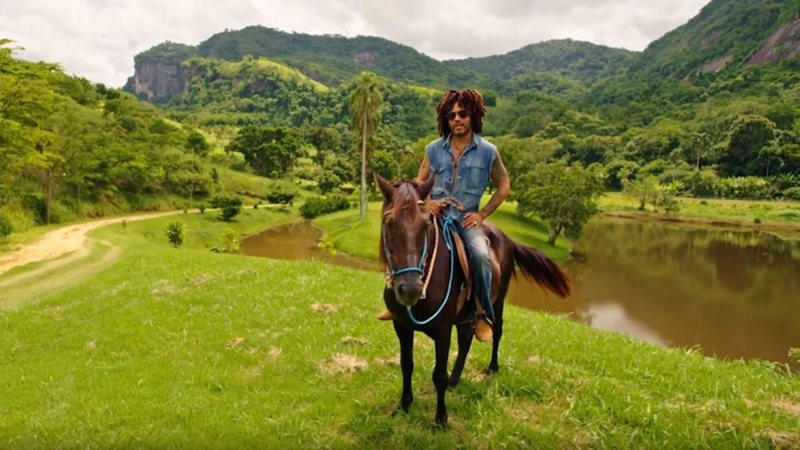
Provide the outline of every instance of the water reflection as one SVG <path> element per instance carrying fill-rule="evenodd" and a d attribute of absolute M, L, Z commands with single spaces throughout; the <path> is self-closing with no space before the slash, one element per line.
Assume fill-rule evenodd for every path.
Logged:
<path fill-rule="evenodd" d="M 615 328 L 639 338 L 668 345 L 699 346 L 708 354 L 736 358 L 758 358 L 787 362 L 789 347 L 800 346 L 800 294 L 800 247 L 797 241 L 787 241 L 756 231 L 700 229 L 673 224 L 602 220 L 591 223 L 579 245 L 588 257 L 586 261 L 570 264 L 570 271 L 575 281 L 576 314 L 588 323 L 602 328 L 606 319 L 597 313 L 599 306 L 613 305 L 615 314 L 625 314 L 626 324 Z M 628 324 L 644 325 L 643 329 L 630 328 Z"/>
<path fill-rule="evenodd" d="M 574 282 L 574 296 L 567 300 L 561 300 L 520 277 L 509 288 L 508 301 L 519 306 L 566 315 L 575 320 L 600 329 L 622 332 L 646 341 L 667 346 L 700 346 L 707 354 L 735 358 L 759 358 L 788 363 L 787 351 L 791 347 L 800 347 L 800 243 L 784 240 L 760 232 L 689 227 L 671 223 L 643 223 L 632 221 L 603 219 L 590 222 L 578 247 L 587 257 L 582 261 L 572 261 L 566 266 Z M 318 259 L 361 269 L 377 270 L 377 263 L 340 256 L 332 256 L 316 247 L 321 233 L 306 221 L 269 230 L 242 240 L 242 254 L 288 259 Z"/>

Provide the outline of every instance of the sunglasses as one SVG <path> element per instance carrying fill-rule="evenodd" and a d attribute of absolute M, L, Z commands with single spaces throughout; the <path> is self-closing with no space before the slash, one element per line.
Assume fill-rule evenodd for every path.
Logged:
<path fill-rule="evenodd" d="M 449 112 L 447 116 L 449 121 L 455 120 L 456 116 L 457 116 L 463 119 L 468 118 L 469 114 L 467 110 L 462 110 L 458 111 L 453 111 Z"/>

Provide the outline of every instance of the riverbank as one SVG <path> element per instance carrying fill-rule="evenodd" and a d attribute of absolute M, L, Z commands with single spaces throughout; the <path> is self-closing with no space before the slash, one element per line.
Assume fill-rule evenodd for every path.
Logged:
<path fill-rule="evenodd" d="M 605 193 L 598 203 L 602 214 L 606 216 L 648 221 L 682 222 L 699 225 L 732 227 L 762 230 L 787 235 L 795 239 L 800 239 L 800 202 L 711 199 L 677 198 L 679 209 L 674 213 L 653 211 L 650 205 L 643 211 L 638 210 L 638 201 L 618 193 Z"/>
<path fill-rule="evenodd" d="M 401 391 L 397 344 L 390 325 L 374 320 L 384 279 L 379 273 L 341 268 L 317 262 L 293 262 L 211 253 L 203 242 L 215 233 L 205 228 L 218 225 L 206 216 L 191 214 L 177 217 L 188 226 L 185 247 L 174 250 L 166 241 L 163 228 L 173 217 L 105 227 L 89 235 L 122 249 L 117 262 L 97 272 L 84 284 L 44 295 L 22 308 L 0 312 L 0 399 L 0 440 L 12 447 L 222 447 L 447 448 L 532 447 L 694 448 L 795 447 L 800 444 L 800 378 L 788 374 L 783 366 L 763 362 L 720 361 L 686 349 L 664 349 L 617 334 L 594 330 L 560 317 L 508 307 L 499 374 L 488 378 L 483 373 L 491 347 L 474 343 L 462 384 L 447 394 L 451 428 L 444 434 L 431 426 L 436 400 L 429 376 L 434 353 L 429 340 L 421 335 L 416 344 L 415 401 L 409 413 L 391 416 Z M 240 223 L 227 224 L 243 235 L 254 221 L 266 226 L 284 222 L 292 213 L 258 211 Z"/>

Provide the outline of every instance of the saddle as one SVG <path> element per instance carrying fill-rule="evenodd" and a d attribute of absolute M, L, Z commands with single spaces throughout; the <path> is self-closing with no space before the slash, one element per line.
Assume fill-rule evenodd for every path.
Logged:
<path fill-rule="evenodd" d="M 473 278 L 471 269 L 469 253 L 463 239 L 459 233 L 452 234 L 458 262 L 465 276 L 465 281 L 457 300 L 457 313 L 461 311 L 466 303 L 467 299 L 472 298 L 472 294 Z M 500 268 L 497 255 L 495 249 L 489 244 L 490 257 L 492 274 L 491 299 L 493 303 L 497 296 L 499 290 L 500 280 Z M 479 313 L 484 309 L 476 297 L 474 302 Z"/>

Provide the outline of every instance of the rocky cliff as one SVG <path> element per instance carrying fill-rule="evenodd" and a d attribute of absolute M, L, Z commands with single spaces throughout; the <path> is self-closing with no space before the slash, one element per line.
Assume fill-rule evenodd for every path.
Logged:
<path fill-rule="evenodd" d="M 135 66 L 135 72 L 133 76 L 129 78 L 124 88 L 126 90 L 133 93 L 139 97 L 148 101 L 156 102 L 168 99 L 177 94 L 183 93 L 186 86 L 188 77 L 180 62 L 148 61 L 144 61 Z"/>

